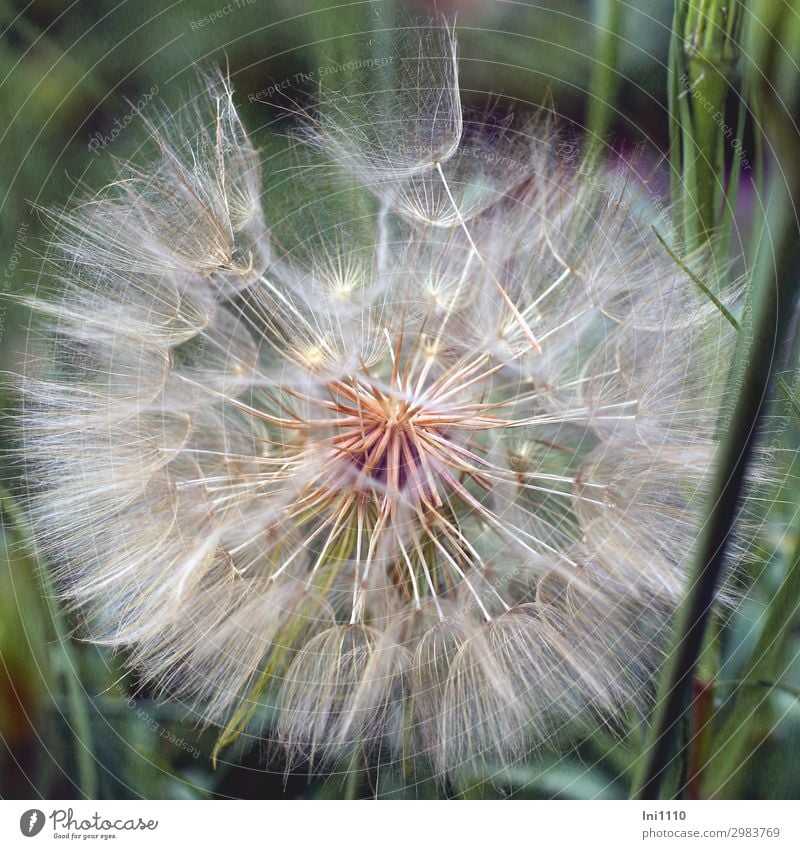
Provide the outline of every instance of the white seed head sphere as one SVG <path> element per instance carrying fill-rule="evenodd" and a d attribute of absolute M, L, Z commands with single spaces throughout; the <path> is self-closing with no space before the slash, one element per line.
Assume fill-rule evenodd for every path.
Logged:
<path fill-rule="evenodd" d="M 301 141 L 348 192 L 358 187 L 364 212 L 357 224 L 334 219 L 289 250 L 275 237 L 268 192 L 262 195 L 259 159 L 239 121 L 226 80 L 211 82 L 192 120 L 158 130 L 159 160 L 146 170 L 132 167 L 109 189 L 61 219 L 54 263 L 60 295 L 34 302 L 50 321 L 37 373 L 24 379 L 22 427 L 35 527 L 68 599 L 82 612 L 89 638 L 125 651 L 129 665 L 167 694 L 191 700 L 233 740 L 265 701 L 276 705 L 271 736 L 291 755 L 331 765 L 361 748 L 375 757 L 420 760 L 444 776 L 466 763 L 506 764 L 593 722 L 608 722 L 646 703 L 698 526 L 732 333 L 724 317 L 667 254 L 652 233 L 653 213 L 627 181 L 563 158 L 549 122 L 537 118 L 518 131 L 468 120 L 460 104 L 454 36 L 444 25 L 401 38 L 380 97 L 347 90 L 321 98 Z M 323 209 L 312 165 L 292 177 L 298 191 Z"/>

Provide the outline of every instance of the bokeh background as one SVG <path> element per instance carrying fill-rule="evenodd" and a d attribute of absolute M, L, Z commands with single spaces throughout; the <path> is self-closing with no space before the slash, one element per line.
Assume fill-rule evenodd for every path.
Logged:
<path fill-rule="evenodd" d="M 41 210 L 58 209 L 97 191 L 116 175 L 115 159 L 147 158 L 147 133 L 142 117 L 180 108 L 197 90 L 198 71 L 222 66 L 231 77 L 244 122 L 264 157 L 267 203 L 293 120 L 286 107 L 304 103 L 314 92 L 303 75 L 355 58 L 352 34 L 368 32 L 390 3 L 323 0 L 97 0 L 10 2 L 0 2 L 0 294 L 0 370 L 23 373 L 35 330 L 17 296 L 34 291 L 48 226 Z M 625 798 L 642 748 L 644 729 L 637 720 L 616 734 L 598 732 L 566 752 L 543 757 L 511 772 L 462 776 L 444 788 L 425 774 L 378 774 L 357 764 L 333 776 L 310 776 L 274 761 L 257 738 L 244 736 L 212 765 L 215 731 L 199 729 L 188 705 L 156 702 L 115 656 L 74 638 L 76 622 L 59 609 L 20 506 L 23 489 L 13 455 L 14 391 L 3 381 L 0 468 L 3 489 L 0 555 L 0 797 L 97 798 L 337 797 Z M 503 117 L 544 106 L 557 114 L 565 138 L 588 144 L 586 123 L 602 130 L 599 147 L 610 160 L 632 163 L 654 200 L 666 200 L 670 190 L 668 65 L 674 9 L 672 0 L 519 0 L 448 0 L 436 8 L 457 13 L 462 89 L 468 105 Z M 735 613 L 715 623 L 695 684 L 697 699 L 683 737 L 692 741 L 674 767 L 673 784 L 684 797 L 710 794 L 701 774 L 715 747 L 714 734 L 736 710 L 745 717 L 736 727 L 742 741 L 717 794 L 745 798 L 797 798 L 800 794 L 800 623 L 786 583 L 800 570 L 796 556 L 800 487 L 790 485 L 799 437 L 794 335 L 762 436 L 772 453 L 772 479 L 749 537 L 748 574 L 740 581 L 747 594 Z M 735 62 L 727 81 L 723 111 L 749 153 L 733 212 L 731 250 L 737 269 L 747 273 L 763 211 L 763 183 L 776 168 L 752 111 L 742 107 L 743 78 Z M 751 663 L 777 596 L 786 608 L 768 666 Z M 613 102 L 600 118 L 593 114 L 598 90 L 613 92 Z M 723 172 L 733 165 L 731 146 L 723 153 Z M 789 41 L 788 54 L 800 55 L 800 44 Z M 395 3 L 429 10 L 434 4 Z"/>

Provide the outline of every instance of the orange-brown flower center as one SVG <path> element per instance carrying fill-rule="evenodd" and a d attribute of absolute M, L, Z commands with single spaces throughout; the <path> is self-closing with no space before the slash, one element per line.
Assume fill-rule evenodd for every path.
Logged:
<path fill-rule="evenodd" d="M 422 406 L 371 387 L 347 387 L 343 394 L 341 385 L 337 385 L 336 407 L 339 414 L 339 431 L 333 438 L 333 451 L 349 464 L 351 473 L 355 469 L 358 479 L 377 492 L 393 494 L 414 492 L 419 496 L 430 493 L 434 485 L 429 455 L 431 450 L 430 438 L 433 429 L 421 422 Z"/>

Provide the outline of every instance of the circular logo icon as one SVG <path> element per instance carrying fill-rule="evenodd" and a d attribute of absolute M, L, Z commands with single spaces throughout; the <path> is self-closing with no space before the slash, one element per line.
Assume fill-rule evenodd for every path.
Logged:
<path fill-rule="evenodd" d="M 20 829 L 23 835 L 30 837 L 38 835 L 44 827 L 45 821 L 45 814 L 40 810 L 34 808 L 24 812 L 20 818 Z"/>

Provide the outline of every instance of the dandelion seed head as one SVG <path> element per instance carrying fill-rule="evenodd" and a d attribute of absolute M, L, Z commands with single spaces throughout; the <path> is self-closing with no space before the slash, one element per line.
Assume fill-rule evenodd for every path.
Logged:
<path fill-rule="evenodd" d="M 190 119 L 153 129 L 160 157 L 149 169 L 132 166 L 106 191 L 62 218 L 48 269 L 62 295 L 33 299 L 51 327 L 37 373 L 22 381 L 22 431 L 36 531 L 70 602 L 83 613 L 89 638 L 125 651 L 129 664 L 168 694 L 192 700 L 229 742 L 250 727 L 265 701 L 276 705 L 273 740 L 292 755 L 331 764 L 362 748 L 374 757 L 424 761 L 444 776 L 469 762 L 509 763 L 590 723 L 613 723 L 631 707 L 644 708 L 699 524 L 732 335 L 730 325 L 653 238 L 651 214 L 634 185 L 602 172 L 587 175 L 559 156 L 554 125 L 541 117 L 516 130 L 469 120 L 461 106 L 455 38 L 449 26 L 402 30 L 393 65 L 379 77 L 381 96 L 325 92 L 302 138 L 315 165 L 294 177 L 318 209 L 331 199 L 308 190 L 322 162 L 361 203 L 359 215 L 285 245 L 261 182 L 258 157 L 238 118 L 227 80 L 214 79 Z M 356 228 L 372 233 L 368 245 L 354 245 Z"/>

